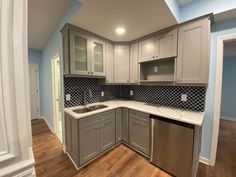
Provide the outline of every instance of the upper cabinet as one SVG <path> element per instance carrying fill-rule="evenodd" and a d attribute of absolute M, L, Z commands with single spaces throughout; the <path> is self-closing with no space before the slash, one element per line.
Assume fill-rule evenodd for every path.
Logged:
<path fill-rule="evenodd" d="M 139 48 L 138 43 L 134 43 L 130 45 L 130 70 L 129 68 L 130 74 L 130 83 L 132 83 L 137 84 L 139 81 L 139 68 L 138 59 L 139 53 L 138 55 Z"/>
<path fill-rule="evenodd" d="M 139 62 L 143 62 L 152 60 L 156 58 L 159 54 L 159 41 L 157 37 L 151 37 L 153 38 L 146 39 L 140 42 L 139 43 Z"/>
<path fill-rule="evenodd" d="M 178 38 L 178 46 L 177 69 L 177 83 L 190 83 L 203 84 L 208 82 L 209 62 L 210 40 L 210 21 L 207 17 L 199 20 L 184 24 L 179 27 Z"/>
<path fill-rule="evenodd" d="M 63 41 L 63 49 L 64 69 L 64 73 L 65 75 L 72 74 L 70 75 L 92 76 L 90 77 L 97 76 L 104 76 L 104 78 L 106 74 L 105 71 L 105 42 L 104 42 L 89 35 L 85 34 L 80 30 L 75 29 L 75 27 L 70 27 L 72 26 L 68 25 L 63 28 L 62 32 L 63 38 L 62 43 Z"/>
<path fill-rule="evenodd" d="M 158 54 L 157 59 L 168 58 L 177 56 L 177 29 L 176 29 L 169 31 L 164 33 L 164 34 L 158 36 L 159 42 L 159 56 Z"/>
<path fill-rule="evenodd" d="M 108 83 L 109 84 L 114 82 L 114 74 L 113 72 L 114 68 L 113 70 L 114 62 L 114 49 L 113 44 L 107 43 L 106 46 L 106 83 Z"/>
<path fill-rule="evenodd" d="M 129 83 L 129 78 L 130 60 L 130 49 L 129 45 L 114 45 L 114 83 Z"/>
<path fill-rule="evenodd" d="M 139 42 L 139 62 L 143 62 L 150 61 L 158 59 L 168 58 L 177 56 L 177 29 L 173 29 L 175 30 L 168 30 L 156 36 Z"/>

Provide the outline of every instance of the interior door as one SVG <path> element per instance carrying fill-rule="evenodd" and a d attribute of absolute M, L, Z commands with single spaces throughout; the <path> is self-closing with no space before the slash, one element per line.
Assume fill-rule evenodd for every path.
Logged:
<path fill-rule="evenodd" d="M 30 96 L 30 104 L 31 116 L 31 120 L 36 119 L 40 117 L 40 107 L 39 90 L 39 75 L 38 64 L 29 64 L 29 78 Z"/>
<path fill-rule="evenodd" d="M 53 78 L 53 100 L 54 114 L 55 132 L 59 139 L 62 141 L 62 130 L 61 107 L 61 90 L 60 73 L 60 63 L 59 54 L 58 54 L 54 56 L 52 62 L 53 66 L 52 70 Z"/>

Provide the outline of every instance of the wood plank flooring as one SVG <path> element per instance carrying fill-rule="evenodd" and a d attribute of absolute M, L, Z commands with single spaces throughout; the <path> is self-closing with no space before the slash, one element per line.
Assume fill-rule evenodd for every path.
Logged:
<path fill-rule="evenodd" d="M 107 153 L 103 156 L 87 166 L 78 171 L 77 171 L 68 157 L 62 150 L 62 145 L 56 136 L 52 134 L 46 124 L 43 120 L 32 120 L 33 144 L 33 149 L 36 163 L 35 165 L 36 175 L 39 177 L 69 177 L 73 176 L 76 177 L 169 177 L 170 175 L 149 163 L 147 159 L 144 158 L 135 152 L 123 145 L 117 147 Z M 236 122 L 226 121 L 220 121 L 219 142 L 216 165 L 215 167 L 210 167 L 200 163 L 197 177 L 236 177 L 236 149 L 235 151 L 236 143 Z"/>
<path fill-rule="evenodd" d="M 202 164 L 199 165 L 198 173 L 197 177 L 235 177 L 236 175 L 236 121 L 221 120 L 220 123 L 219 135 L 218 146 L 216 161 L 216 163 L 214 167 L 207 166 Z"/>

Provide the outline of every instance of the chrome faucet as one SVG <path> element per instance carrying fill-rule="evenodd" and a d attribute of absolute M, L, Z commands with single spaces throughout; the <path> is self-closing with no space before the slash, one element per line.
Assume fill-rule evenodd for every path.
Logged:
<path fill-rule="evenodd" d="M 83 102 L 84 100 L 83 104 L 85 107 L 88 103 L 87 96 L 88 92 L 89 94 L 90 99 L 92 97 L 92 93 L 90 89 L 85 89 L 84 92 L 84 98 Z"/>

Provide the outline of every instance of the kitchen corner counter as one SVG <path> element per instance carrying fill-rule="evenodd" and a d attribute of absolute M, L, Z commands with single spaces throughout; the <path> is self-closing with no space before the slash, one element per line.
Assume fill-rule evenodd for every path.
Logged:
<path fill-rule="evenodd" d="M 74 112 L 72 111 L 79 108 L 83 108 L 85 106 L 79 106 L 67 108 L 64 109 L 65 112 L 70 115 L 75 119 L 79 119 L 93 115 L 121 107 L 131 109 L 150 114 L 174 120 L 187 123 L 198 126 L 201 126 L 203 122 L 205 112 L 197 112 L 179 109 L 175 108 L 171 108 L 162 106 L 151 105 L 143 102 L 134 101 L 122 100 L 112 100 L 110 101 L 100 102 L 87 105 L 88 106 L 98 105 L 100 104 L 108 106 L 109 107 L 89 112 L 80 114 Z"/>

